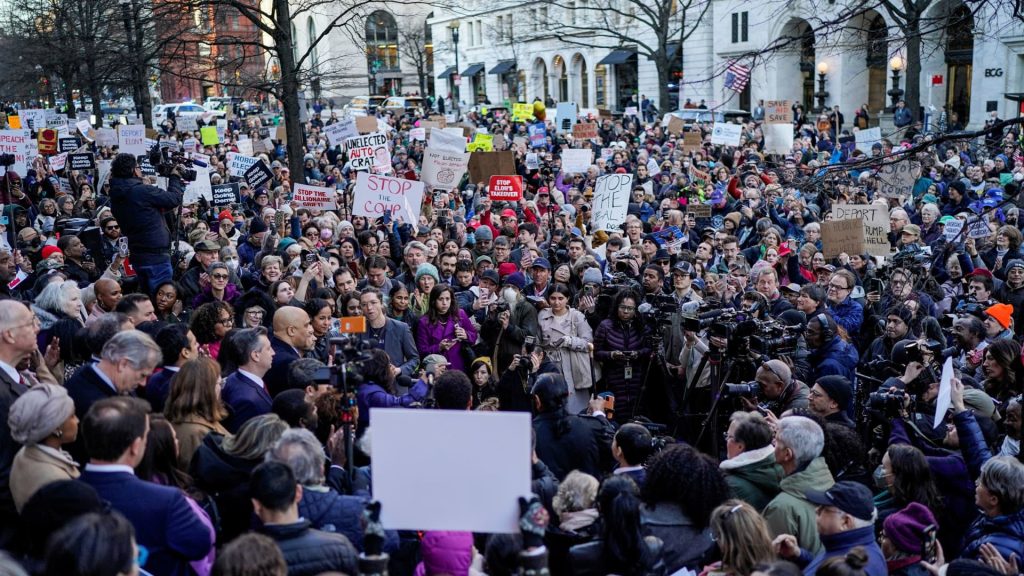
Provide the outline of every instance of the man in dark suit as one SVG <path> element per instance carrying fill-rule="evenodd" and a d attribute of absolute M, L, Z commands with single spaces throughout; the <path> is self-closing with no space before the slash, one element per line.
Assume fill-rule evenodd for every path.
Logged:
<path fill-rule="evenodd" d="M 21 446 L 12 439 L 8 421 L 10 407 L 27 388 L 17 370 L 16 366 L 36 351 L 36 339 L 40 329 L 39 321 L 24 304 L 14 300 L 0 300 L 0 548 L 8 543 L 13 535 L 14 528 L 18 525 L 17 516 L 9 482 L 14 458 Z"/>
<path fill-rule="evenodd" d="M 289 365 L 295 360 L 301 358 L 305 352 L 313 349 L 315 342 L 315 337 L 310 317 L 303 309 L 291 306 L 285 306 L 280 308 L 275 312 L 273 320 L 273 336 L 270 341 L 274 352 L 272 365 L 265 378 L 272 397 L 287 388 L 287 373 Z"/>
<path fill-rule="evenodd" d="M 381 292 L 374 288 L 367 288 L 360 296 L 361 309 L 367 320 L 367 330 L 362 336 L 371 345 L 387 352 L 391 360 L 393 371 L 399 371 L 402 375 L 413 377 L 414 371 L 419 363 L 419 354 L 409 326 L 403 322 L 389 318 L 384 314 Z"/>
<path fill-rule="evenodd" d="M 192 573 L 188 562 L 205 558 L 212 548 L 214 535 L 190 506 L 181 490 L 140 480 L 133 472 L 144 456 L 149 428 L 149 419 L 144 402 L 131 398 L 116 397 L 100 400 L 92 405 L 82 422 L 82 431 L 91 457 L 79 480 L 96 489 L 97 493 L 132 523 L 139 546 L 144 546 L 149 552 L 146 568 L 150 573 L 168 576 L 186 576 Z"/>
<path fill-rule="evenodd" d="M 275 353 L 264 327 L 240 329 L 233 336 L 232 340 L 238 351 L 241 364 L 236 371 L 229 375 L 222 390 L 221 397 L 229 409 L 230 415 L 224 423 L 226 429 L 232 433 L 236 433 L 246 421 L 254 417 L 271 412 L 272 400 L 263 379 L 272 366 Z"/>
<path fill-rule="evenodd" d="M 170 391 L 171 381 L 185 362 L 197 358 L 199 349 L 197 340 L 187 324 L 172 324 L 164 327 L 156 334 L 155 341 L 161 350 L 163 366 L 162 370 L 151 375 L 145 385 L 139 392 L 139 396 L 149 401 L 153 412 L 162 412 Z"/>
<path fill-rule="evenodd" d="M 86 365 L 72 376 L 64 385 L 75 404 L 76 414 L 82 421 L 92 405 L 103 399 L 121 395 L 130 395 L 141 385 L 157 366 L 161 357 L 160 348 L 149 336 L 139 330 L 128 330 L 117 334 L 104 345 L 98 362 Z M 85 463 L 87 459 L 84 440 L 80 434 L 78 440 L 69 446 L 68 450 L 79 463 Z"/>

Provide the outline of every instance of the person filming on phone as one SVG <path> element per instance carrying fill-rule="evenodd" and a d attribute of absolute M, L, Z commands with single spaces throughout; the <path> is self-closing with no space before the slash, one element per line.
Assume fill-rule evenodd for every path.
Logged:
<path fill-rule="evenodd" d="M 168 180 L 167 190 L 145 184 L 142 179 L 142 172 L 134 155 L 122 153 L 117 155 L 111 164 L 111 180 L 110 193 L 111 207 L 115 220 L 122 225 L 121 232 L 127 237 L 133 265 L 139 277 L 141 288 L 151 295 L 161 283 L 172 280 L 173 276 L 169 250 L 171 243 L 170 232 L 163 212 L 175 209 L 182 204 L 185 184 L 181 177 L 183 168 L 175 165 Z"/>

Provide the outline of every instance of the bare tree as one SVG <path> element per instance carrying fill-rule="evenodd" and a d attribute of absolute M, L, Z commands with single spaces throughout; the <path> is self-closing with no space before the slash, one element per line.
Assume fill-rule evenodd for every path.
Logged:
<path fill-rule="evenodd" d="M 427 78 L 431 56 L 426 49 L 428 37 L 427 26 L 424 18 L 416 17 L 407 17 L 400 25 L 398 31 L 400 56 L 415 69 L 418 81 L 419 92 L 423 97 L 427 97 Z"/>

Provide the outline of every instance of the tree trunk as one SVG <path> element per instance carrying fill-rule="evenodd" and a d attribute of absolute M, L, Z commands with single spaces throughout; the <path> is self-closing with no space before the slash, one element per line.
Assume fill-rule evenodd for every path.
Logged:
<path fill-rule="evenodd" d="M 275 46 L 280 66 L 281 81 L 279 98 L 282 106 L 287 138 L 288 165 L 292 176 L 292 182 L 305 183 L 303 155 L 303 132 L 300 117 L 299 94 L 299 70 L 297 70 L 290 29 L 290 9 L 288 0 L 274 0 L 278 22 L 275 38 Z"/>
<path fill-rule="evenodd" d="M 103 127 L 102 101 L 101 100 L 102 93 L 99 82 L 96 76 L 96 72 L 94 60 L 88 59 L 87 70 L 89 76 L 88 85 L 89 95 L 92 100 L 92 113 L 95 118 L 94 127 Z"/>
<path fill-rule="evenodd" d="M 144 50 L 144 28 L 137 2 L 133 0 L 132 5 L 132 11 L 133 25 L 135 34 L 134 39 L 135 47 L 133 60 L 134 68 L 133 80 L 137 88 L 140 99 L 138 103 L 138 108 L 141 119 L 146 127 L 152 129 L 152 103 L 147 76 L 147 60 Z"/>
<path fill-rule="evenodd" d="M 658 54 L 655 60 L 659 83 L 658 92 L 658 110 L 661 115 L 668 111 L 670 99 L 670 94 L 668 86 L 670 75 L 671 64 L 666 54 L 664 52 Z"/>
<path fill-rule="evenodd" d="M 66 101 L 66 113 L 68 116 L 69 125 L 73 125 L 74 123 L 75 114 L 76 110 L 73 98 L 73 89 L 70 77 L 64 80 L 64 98 Z"/>
<path fill-rule="evenodd" d="M 907 20 L 905 35 L 907 41 L 906 45 L 905 88 L 904 99 L 908 108 L 916 121 L 923 120 L 920 107 L 921 45 L 920 28 L 920 19 L 916 14 Z"/>
<path fill-rule="evenodd" d="M 417 71 L 419 83 L 419 90 L 421 98 L 426 98 L 427 95 L 426 90 L 426 76 L 425 71 L 422 67 L 418 67 Z"/>

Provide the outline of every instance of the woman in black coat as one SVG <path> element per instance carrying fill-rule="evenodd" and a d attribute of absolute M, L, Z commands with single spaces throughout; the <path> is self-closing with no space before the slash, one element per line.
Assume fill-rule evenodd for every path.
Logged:
<path fill-rule="evenodd" d="M 637 308 L 642 301 L 640 295 L 630 290 L 623 290 L 616 295 L 610 317 L 599 324 L 594 335 L 595 356 L 602 366 L 602 379 L 601 390 L 611 392 L 615 398 L 616 421 L 629 422 L 635 414 L 644 412 L 639 405 L 641 392 L 644 386 L 651 348 L 647 340 L 647 332 L 638 319 Z"/>

